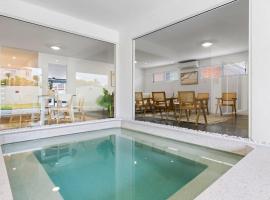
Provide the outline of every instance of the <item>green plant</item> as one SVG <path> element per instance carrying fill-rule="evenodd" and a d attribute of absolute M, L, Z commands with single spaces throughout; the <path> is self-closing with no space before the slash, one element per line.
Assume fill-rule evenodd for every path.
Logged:
<path fill-rule="evenodd" d="M 112 117 L 113 115 L 113 94 L 110 94 L 108 90 L 104 88 L 103 89 L 103 95 L 100 96 L 97 100 L 97 104 L 102 107 L 106 109 L 107 109 L 109 117 Z"/>
<path fill-rule="evenodd" d="M 12 110 L 12 106 L 8 105 L 1 105 L 0 108 L 0 110 Z"/>

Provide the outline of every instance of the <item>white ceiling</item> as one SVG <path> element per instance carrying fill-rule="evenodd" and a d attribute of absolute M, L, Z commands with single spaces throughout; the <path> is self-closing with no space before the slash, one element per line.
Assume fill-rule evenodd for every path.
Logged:
<path fill-rule="evenodd" d="M 236 2 L 209 12 L 161 30 L 145 36 L 136 40 L 136 55 L 137 67 L 145 68 L 159 66 L 178 62 L 183 60 L 208 58 L 223 55 L 246 51 L 248 50 L 248 31 L 249 33 L 248 24 L 248 0 L 241 0 Z M 213 46 L 209 48 L 204 48 L 200 45 L 205 41 L 209 41 L 213 42 Z"/>
<path fill-rule="evenodd" d="M 114 63 L 114 45 L 110 43 L 104 42 L 81 36 L 36 25 L 13 19 L 1 16 L 0 17 L 0 46 L 17 48 L 51 54 L 76 58 L 109 63 Z M 62 50 L 58 51 L 54 51 L 49 47 L 53 45 L 60 46 Z"/>
<path fill-rule="evenodd" d="M 38 57 L 38 53 L 36 52 L 21 50 L 18 49 L 1 47 L 0 50 L 0 66 L 7 67 L 22 67 L 20 66 L 27 67 L 37 67 Z"/>
<path fill-rule="evenodd" d="M 76 17 L 85 20 L 101 25 L 118 30 L 130 23 L 134 20 L 139 16 L 144 15 L 158 8 L 164 4 L 164 0 L 102 0 L 22 0 L 22 1 L 30 3 L 50 9 L 58 12 Z"/>

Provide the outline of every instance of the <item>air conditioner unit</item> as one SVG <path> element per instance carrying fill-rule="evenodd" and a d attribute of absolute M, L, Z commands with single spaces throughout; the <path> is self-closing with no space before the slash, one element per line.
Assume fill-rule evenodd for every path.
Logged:
<path fill-rule="evenodd" d="M 181 71 L 182 70 L 189 69 L 194 69 L 199 67 L 199 61 L 197 60 L 186 60 L 188 61 L 183 61 L 179 62 L 180 66 Z"/>

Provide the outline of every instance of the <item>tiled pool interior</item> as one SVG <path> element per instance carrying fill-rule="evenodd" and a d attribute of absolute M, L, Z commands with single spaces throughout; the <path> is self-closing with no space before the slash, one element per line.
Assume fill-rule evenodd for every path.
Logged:
<path fill-rule="evenodd" d="M 175 197 L 177 198 L 192 199 L 195 197 L 229 169 L 242 158 L 241 156 L 189 144 L 174 141 L 124 129 L 107 129 L 109 130 L 97 131 L 53 138 L 5 145 L 3 147 L 3 152 L 13 195 L 15 200 L 37 199 L 41 200 L 50 199 L 81 200 L 96 199 L 121 199 L 126 200 L 147 199 L 166 199 Z"/>

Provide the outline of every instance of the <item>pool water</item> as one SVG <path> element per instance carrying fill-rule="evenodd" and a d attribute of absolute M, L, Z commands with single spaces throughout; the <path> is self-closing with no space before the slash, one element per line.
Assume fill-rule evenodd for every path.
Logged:
<path fill-rule="evenodd" d="M 7 154 L 5 160 L 13 194 L 15 200 L 34 199 L 35 191 L 40 193 L 39 200 L 46 199 L 87 200 L 93 199 L 102 200 L 111 200 L 115 199 L 132 200 L 156 200 L 167 199 L 189 183 L 203 172 L 209 170 L 207 163 L 198 162 L 192 159 L 171 153 L 153 145 L 147 145 L 147 142 L 139 142 L 135 139 L 126 135 L 110 134 L 93 139 L 54 145 L 39 148 L 39 150 L 29 151 L 23 153 Z M 50 182 L 43 185 L 42 187 L 40 182 Z M 44 191 L 38 191 L 43 187 Z M 49 192 L 52 197 L 47 196 Z M 227 166 L 225 171 L 230 168 Z"/>

